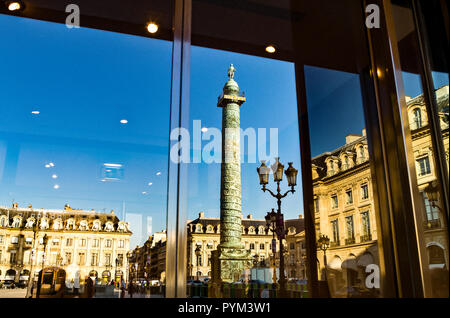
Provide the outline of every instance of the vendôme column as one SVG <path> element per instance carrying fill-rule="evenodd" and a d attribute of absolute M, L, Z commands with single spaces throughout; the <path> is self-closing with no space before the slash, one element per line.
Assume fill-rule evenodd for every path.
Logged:
<path fill-rule="evenodd" d="M 217 106 L 222 108 L 222 155 L 221 172 L 220 219 L 220 243 L 216 251 L 212 252 L 212 278 L 214 283 L 227 282 L 234 282 L 238 280 L 244 270 L 251 267 L 252 263 L 250 251 L 246 250 L 244 245 L 241 240 L 242 230 L 241 187 L 240 139 L 240 107 L 245 101 L 245 97 L 239 95 L 239 87 L 234 78 L 235 67 L 231 64 L 228 70 L 228 75 L 229 79 L 223 89 L 223 93 L 219 98 Z"/>

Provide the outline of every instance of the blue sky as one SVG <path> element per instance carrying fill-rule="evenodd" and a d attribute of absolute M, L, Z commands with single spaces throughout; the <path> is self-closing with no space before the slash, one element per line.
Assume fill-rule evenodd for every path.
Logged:
<path fill-rule="evenodd" d="M 0 205 L 10 205 L 13 200 L 23 206 L 30 204 L 37 208 L 62 209 L 67 202 L 74 208 L 109 212 L 112 208 L 122 219 L 127 213 L 136 233 L 143 233 L 141 238 L 134 237 L 131 246 L 141 243 L 150 219 L 153 232 L 166 228 L 167 177 L 171 67 L 171 42 L 89 29 L 69 29 L 60 24 L 0 15 L 0 48 L 2 59 L 0 95 Z M 201 120 L 203 127 L 221 127 L 222 110 L 215 105 L 227 78 L 227 69 L 231 62 L 237 68 L 235 79 L 248 98 L 241 108 L 241 128 L 251 128 L 278 128 L 279 156 L 286 167 L 289 160 L 300 170 L 300 160 L 294 67 L 293 63 L 192 46 L 191 58 L 190 121 Z M 360 133 L 364 126 L 359 79 L 358 75 L 308 66 L 305 71 L 312 151 L 313 156 L 342 146 L 348 133 Z M 193 164 L 189 165 L 188 218 L 196 218 L 200 211 L 211 217 L 219 217 L 220 164 Z M 260 190 L 256 169 L 260 163 L 242 163 L 242 208 L 244 216 L 251 213 L 256 218 L 263 218 L 267 211 L 276 206 L 276 200 Z M 297 191 L 284 199 L 282 208 L 286 218 L 296 218 L 302 211 L 301 177 L 299 172 Z M 104 181 L 104 163 L 120 164 L 119 173 L 124 175 L 117 180 Z M 420 93 L 417 75 L 405 74 L 406 95 L 415 96 Z M 435 74 L 437 86 L 449 81 L 443 74 Z M 282 188 L 287 191 L 287 183 L 284 179 Z M 120 124 L 121 119 L 129 120 L 127 124 Z M 55 167 L 44 167 L 52 161 Z M 41 111 L 38 115 L 31 114 L 33 110 Z"/>

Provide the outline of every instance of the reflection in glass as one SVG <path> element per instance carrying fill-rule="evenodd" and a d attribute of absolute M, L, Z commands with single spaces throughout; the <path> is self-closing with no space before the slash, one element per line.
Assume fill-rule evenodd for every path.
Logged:
<path fill-rule="evenodd" d="M 145 262 L 128 251 L 144 244 L 149 237 L 154 238 L 150 247 L 165 241 L 167 182 L 171 54 L 171 42 L 84 28 L 69 30 L 65 25 L 5 15 L 0 15 L 1 59 L 21 62 L 3 64 L 0 80 L 3 84 L 0 90 L 0 234 L 3 239 L 0 243 L 0 281 L 13 283 L 24 288 L 22 297 L 51 297 L 49 284 L 60 284 L 66 297 L 91 297 L 95 288 L 95 297 L 119 297 L 121 286 L 124 293 L 131 285 L 139 286 L 141 296 L 149 296 L 149 283 L 154 280 L 160 285 L 164 284 L 164 271 L 158 263 L 150 264 L 144 269 L 135 270 L 135 264 Z M 151 292 L 163 296 L 163 289 Z M 36 276 L 44 269 L 44 276 Z"/>
<path fill-rule="evenodd" d="M 310 66 L 305 66 L 305 74 L 312 153 L 312 165 L 313 191 L 319 207 L 315 212 L 315 221 L 322 234 L 330 237 L 330 247 L 326 252 L 328 261 L 321 261 L 326 251 L 318 250 L 319 276 L 321 281 L 327 281 L 330 297 L 377 297 L 381 290 L 367 283 L 367 278 L 371 270 L 366 271 L 367 265 L 378 266 L 378 247 L 373 196 L 369 194 L 371 190 L 371 173 L 369 163 L 368 146 L 364 126 L 364 119 L 359 81 L 359 75 Z"/>

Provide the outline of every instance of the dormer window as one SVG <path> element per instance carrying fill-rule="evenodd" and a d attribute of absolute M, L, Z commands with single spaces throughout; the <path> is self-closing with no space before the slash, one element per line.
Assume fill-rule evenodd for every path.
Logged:
<path fill-rule="evenodd" d="M 258 234 L 263 235 L 265 234 L 265 230 L 264 226 L 260 226 L 258 230 Z"/>
<path fill-rule="evenodd" d="M 196 227 L 196 231 L 197 233 L 201 233 L 202 231 L 202 225 L 201 224 L 197 224 Z"/>

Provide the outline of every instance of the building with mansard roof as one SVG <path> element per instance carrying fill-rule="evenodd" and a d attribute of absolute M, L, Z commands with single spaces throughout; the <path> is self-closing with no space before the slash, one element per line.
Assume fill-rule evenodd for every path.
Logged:
<path fill-rule="evenodd" d="M 87 276 L 96 277 L 99 283 L 106 283 L 115 278 L 119 279 L 122 274 L 126 280 L 127 259 L 126 254 L 129 249 L 129 243 L 131 232 L 128 223 L 118 219 L 114 212 L 108 213 L 101 213 L 93 210 L 89 211 L 73 209 L 67 204 L 63 210 L 41 209 L 35 209 L 31 205 L 27 208 L 23 208 L 14 203 L 12 207 L 0 206 L 0 281 L 27 281 L 31 271 L 35 273 L 41 270 L 43 266 L 58 266 L 64 268 L 67 274 L 67 285 L 82 283 Z"/>
<path fill-rule="evenodd" d="M 211 277 L 211 252 L 216 249 L 220 241 L 220 218 L 206 217 L 204 212 L 200 212 L 198 218 L 188 221 L 188 242 L 187 246 L 188 264 L 188 277 L 191 279 L 203 279 Z M 279 267 L 279 244 L 276 238 L 276 251 L 275 256 L 272 251 L 272 241 L 274 237 L 273 233 L 266 228 L 266 221 L 263 219 L 254 219 L 250 213 L 246 218 L 242 218 L 242 241 L 245 245 L 245 248 L 250 251 L 253 258 L 255 267 Z M 305 278 L 305 268 L 302 256 L 305 256 L 304 243 L 304 218 L 300 215 L 298 219 L 293 219 L 285 220 L 285 227 L 288 231 L 284 244 L 285 271 L 288 278 Z"/>
<path fill-rule="evenodd" d="M 365 289 L 366 266 L 370 264 L 378 264 L 377 235 L 376 220 L 367 139 L 364 129 L 361 135 L 348 135 L 343 146 L 312 158 L 312 170 L 316 235 L 323 234 L 330 238 L 330 247 L 326 252 L 327 260 L 326 269 L 322 250 L 318 250 L 318 260 L 322 280 L 326 275 L 332 296 L 339 296 L 340 291 L 345 290 L 345 286 L 357 286 Z M 427 113 L 423 95 L 412 98 L 406 97 L 408 118 L 415 164 L 416 180 L 421 199 L 416 214 L 416 231 L 423 233 L 424 246 L 420 247 L 425 253 L 426 270 L 449 269 L 448 246 L 445 216 L 439 208 L 439 201 L 435 207 L 427 199 L 424 189 L 437 178 L 433 157 L 433 149 Z M 448 166 L 449 150 L 449 85 L 436 89 L 437 105 L 443 144 Z"/>

